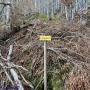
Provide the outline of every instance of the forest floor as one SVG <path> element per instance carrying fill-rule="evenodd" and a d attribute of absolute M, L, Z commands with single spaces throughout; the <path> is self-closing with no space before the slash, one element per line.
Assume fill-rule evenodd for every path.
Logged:
<path fill-rule="evenodd" d="M 68 65 L 72 64 L 74 68 L 68 74 L 69 78 L 65 80 L 66 86 L 68 89 L 66 90 L 79 90 L 79 84 L 80 85 L 86 89 L 80 89 L 81 90 L 90 90 L 90 28 L 87 26 L 81 26 L 79 23 L 69 24 L 68 25 L 66 21 L 53 20 L 46 22 L 45 21 L 36 19 L 37 20 L 32 20 L 31 22 L 33 25 L 26 28 L 24 28 L 14 34 L 9 38 L 5 41 L 0 44 L 0 46 L 2 53 L 6 58 L 6 54 L 7 56 L 9 46 L 13 44 L 14 45 L 13 54 L 12 58 L 15 63 L 23 66 L 32 71 L 33 76 L 41 76 L 39 75 L 43 74 L 43 41 L 42 43 L 39 39 L 39 36 L 44 34 L 45 35 L 51 35 L 52 37 L 52 41 L 47 43 L 48 55 L 48 64 L 47 64 L 48 66 L 56 63 L 59 62 L 63 64 L 63 69 L 65 69 L 69 66 Z M 75 88 L 76 85 L 77 89 L 69 89 L 73 86 Z M 23 72 L 25 76 L 28 74 Z M 78 74 L 73 74 L 75 72 Z M 64 64 L 62 63 L 66 63 Z M 84 82 L 84 86 L 83 84 Z M 78 84 L 78 88 L 77 86 Z M 82 82 L 79 82 L 80 81 Z"/>

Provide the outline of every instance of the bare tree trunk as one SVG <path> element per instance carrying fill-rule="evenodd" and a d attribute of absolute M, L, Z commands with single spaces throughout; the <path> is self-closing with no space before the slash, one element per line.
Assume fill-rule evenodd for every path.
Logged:
<path fill-rule="evenodd" d="M 66 18 L 69 22 L 70 20 L 70 6 L 65 6 Z"/>
<path fill-rule="evenodd" d="M 11 5 L 9 4 L 11 4 L 10 0 L 6 0 L 3 2 L 7 4 L 5 7 L 4 13 L 5 15 L 5 22 L 6 24 L 10 24 L 10 19 L 11 9 Z"/>

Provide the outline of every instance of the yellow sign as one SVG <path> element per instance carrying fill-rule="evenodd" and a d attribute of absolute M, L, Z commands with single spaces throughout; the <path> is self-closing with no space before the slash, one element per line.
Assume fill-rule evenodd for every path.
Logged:
<path fill-rule="evenodd" d="M 51 41 L 52 37 L 50 36 L 41 35 L 40 37 L 40 41 Z"/>

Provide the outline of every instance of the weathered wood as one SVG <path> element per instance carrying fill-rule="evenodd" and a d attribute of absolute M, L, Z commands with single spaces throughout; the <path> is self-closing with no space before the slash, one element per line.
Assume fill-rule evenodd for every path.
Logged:
<path fill-rule="evenodd" d="M 14 69 L 12 67 L 10 70 L 11 75 L 12 75 L 17 86 L 19 86 L 19 90 L 24 90 L 24 89 L 21 82 L 18 77 L 18 75 Z M 13 45 L 10 45 L 9 53 L 8 54 L 7 58 L 8 62 L 8 66 L 12 65 L 10 64 L 11 62 L 11 58 L 13 47 Z"/>

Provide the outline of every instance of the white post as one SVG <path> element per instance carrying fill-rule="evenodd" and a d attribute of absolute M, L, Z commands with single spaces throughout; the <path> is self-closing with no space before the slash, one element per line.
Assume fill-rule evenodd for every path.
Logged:
<path fill-rule="evenodd" d="M 46 46 L 47 42 L 45 40 L 44 43 L 44 90 L 47 90 L 47 44 Z"/>

